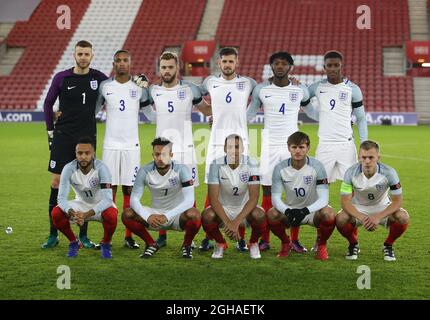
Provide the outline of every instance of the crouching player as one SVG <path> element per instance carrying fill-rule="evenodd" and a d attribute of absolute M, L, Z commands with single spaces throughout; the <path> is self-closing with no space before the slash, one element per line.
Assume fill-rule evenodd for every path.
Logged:
<path fill-rule="evenodd" d="M 224 151 L 226 154 L 224 157 L 214 160 L 210 166 L 208 178 L 208 193 L 211 205 L 203 213 L 202 217 L 203 227 L 207 234 L 214 238 L 216 243 L 212 257 L 218 259 L 223 257 L 223 252 L 227 248 L 227 244 L 219 229 L 222 226 L 226 234 L 231 240 L 239 240 L 239 225 L 245 226 L 250 225 L 252 229 L 249 245 L 250 257 L 256 259 L 261 258 L 258 242 L 260 236 L 265 227 L 266 220 L 263 209 L 257 206 L 259 195 L 260 182 L 258 165 L 256 161 L 249 157 L 242 154 L 244 149 L 242 139 L 239 135 L 231 134 L 225 140 Z"/>
<path fill-rule="evenodd" d="M 407 211 L 401 208 L 402 200 L 402 190 L 397 172 L 392 168 L 379 162 L 380 158 L 379 148 L 378 143 L 368 140 L 361 143 L 359 154 L 359 163 L 352 166 L 345 172 L 344 180 L 341 187 L 341 201 L 342 209 L 336 218 L 336 224 L 339 231 L 349 242 L 348 251 L 345 258 L 349 260 L 356 260 L 360 251 L 358 242 L 357 231 L 357 225 L 362 225 L 368 231 L 374 231 L 380 225 L 389 227 L 389 233 L 384 243 L 383 251 L 385 261 L 392 261 L 396 260 L 392 246 L 395 240 L 401 236 L 406 230 L 408 226 L 409 218 Z M 391 194 L 391 200 L 388 195 L 388 189 Z"/>
<path fill-rule="evenodd" d="M 122 221 L 126 227 L 145 241 L 146 249 L 140 257 L 145 258 L 150 258 L 159 250 L 159 246 L 148 232 L 148 228 L 152 230 L 170 230 L 185 231 L 184 240 L 182 246 L 182 256 L 189 259 L 193 258 L 191 244 L 201 225 L 201 218 L 200 213 L 194 206 L 194 187 L 190 169 L 185 165 L 172 161 L 172 143 L 166 139 L 157 137 L 152 142 L 154 160 L 145 166 L 140 168 L 137 174 L 131 195 L 130 207 L 123 212 Z M 140 202 L 145 186 L 150 190 L 152 201 L 152 207 L 144 207 Z"/>
<path fill-rule="evenodd" d="M 295 227 L 306 224 L 316 227 L 319 235 L 317 247 L 316 258 L 322 260 L 328 259 L 326 244 L 334 229 L 335 225 L 335 216 L 333 210 L 328 204 L 329 193 L 328 186 L 327 175 L 323 165 L 317 159 L 307 156 L 310 146 L 310 139 L 305 133 L 298 131 L 289 136 L 287 143 L 291 158 L 284 160 L 275 166 L 272 177 L 272 200 L 273 208 L 268 211 L 267 215 L 270 229 L 281 241 L 281 250 L 278 254 L 278 257 L 287 257 L 291 249 L 291 242 L 285 231 L 287 227 Z M 286 202 L 282 201 L 281 197 L 284 190 L 286 194 Z"/>
<path fill-rule="evenodd" d="M 107 167 L 102 161 L 94 159 L 94 143 L 91 138 L 84 137 L 79 140 L 76 146 L 76 159 L 66 165 L 63 169 L 61 173 L 58 198 L 58 205 L 52 210 L 52 217 L 54 226 L 64 234 L 70 242 L 67 256 L 71 258 L 77 257 L 79 247 L 79 243 L 70 226 L 70 222 L 76 223 L 79 227 L 88 221 L 97 221 L 103 223 L 104 235 L 101 244 L 101 254 L 102 258 L 112 258 L 111 249 L 111 240 L 117 225 L 117 217 L 118 211 L 113 202 L 111 184 L 111 175 Z M 73 200 L 68 201 L 68 196 L 71 186 L 77 197 Z"/>

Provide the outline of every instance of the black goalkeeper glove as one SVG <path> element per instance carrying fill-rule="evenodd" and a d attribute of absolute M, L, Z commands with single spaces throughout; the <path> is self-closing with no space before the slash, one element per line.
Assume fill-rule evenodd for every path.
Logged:
<path fill-rule="evenodd" d="M 48 139 L 49 150 L 51 150 L 53 142 L 53 131 L 51 130 L 52 131 L 47 131 Z"/>
<path fill-rule="evenodd" d="M 145 74 L 140 74 L 132 77 L 133 82 L 137 83 L 135 84 L 142 88 L 148 88 L 149 84 L 149 81 Z"/>
<path fill-rule="evenodd" d="M 307 207 L 305 207 L 301 209 L 286 209 L 285 214 L 288 217 L 287 224 L 293 227 L 301 226 L 300 225 L 303 220 L 310 212 Z"/>

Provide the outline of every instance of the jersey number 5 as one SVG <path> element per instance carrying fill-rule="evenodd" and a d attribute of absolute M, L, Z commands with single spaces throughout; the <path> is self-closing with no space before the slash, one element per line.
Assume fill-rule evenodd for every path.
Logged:
<path fill-rule="evenodd" d="M 173 101 L 168 101 L 168 112 L 172 113 L 174 110 Z"/>

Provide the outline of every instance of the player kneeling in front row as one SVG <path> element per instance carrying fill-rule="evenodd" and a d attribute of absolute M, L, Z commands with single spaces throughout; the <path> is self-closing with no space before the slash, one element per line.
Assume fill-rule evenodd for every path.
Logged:
<path fill-rule="evenodd" d="M 342 209 L 336 218 L 336 222 L 338 230 L 349 242 L 349 246 L 346 259 L 351 260 L 356 260 L 360 251 L 358 242 L 357 231 L 357 224 L 362 225 L 368 231 L 373 231 L 377 228 L 379 224 L 389 228 L 389 234 L 384 243 L 383 251 L 385 261 L 392 261 L 396 260 L 392 246 L 395 240 L 401 236 L 406 230 L 408 226 L 409 218 L 407 211 L 401 208 L 402 200 L 402 190 L 397 172 L 392 168 L 379 162 L 380 158 L 379 148 L 378 143 L 368 140 L 361 143 L 359 154 L 359 163 L 352 166 L 345 172 L 345 176 L 341 188 L 341 201 Z M 388 195 L 388 190 L 390 190 L 391 196 L 391 201 Z"/>
<path fill-rule="evenodd" d="M 144 240 L 146 244 L 146 248 L 141 257 L 148 258 L 154 255 L 160 248 L 148 232 L 147 229 L 156 230 L 170 230 L 185 231 L 184 239 L 182 247 L 182 254 L 184 258 L 192 258 L 192 243 L 193 239 L 200 229 L 201 223 L 200 211 L 193 207 L 194 201 L 194 191 L 193 182 L 190 169 L 185 165 L 173 161 L 172 144 L 169 140 L 162 138 L 155 138 L 152 143 L 154 161 L 139 169 L 131 195 L 131 207 L 123 212 L 122 221 L 127 228 Z M 150 190 L 152 201 L 152 207 L 144 207 L 140 202 L 145 186 Z"/>
<path fill-rule="evenodd" d="M 86 221 L 98 221 L 103 224 L 104 232 L 104 236 L 101 245 L 101 254 L 102 258 L 112 258 L 111 249 L 111 240 L 117 225 L 117 217 L 118 211 L 113 202 L 111 184 L 111 176 L 109 170 L 102 161 L 94 159 L 94 143 L 91 138 L 81 138 L 76 147 L 76 159 L 66 165 L 63 169 L 61 173 L 58 198 L 58 205 L 52 210 L 52 218 L 54 226 L 64 234 L 70 240 L 69 249 L 67 256 L 71 258 L 77 257 L 79 247 L 79 243 L 70 226 L 70 222 L 75 223 L 81 227 Z M 73 200 L 69 201 L 68 196 L 71 186 L 77 197 Z"/>
<path fill-rule="evenodd" d="M 238 135 L 232 134 L 226 138 L 224 148 L 226 156 L 214 160 L 210 166 L 208 178 L 208 193 L 211 205 L 203 213 L 202 218 L 203 228 L 216 242 L 212 258 L 222 258 L 224 250 L 227 248 L 227 244 L 219 229 L 220 226 L 224 226 L 224 230 L 228 237 L 233 240 L 239 240 L 239 226 L 251 225 L 252 229 L 249 246 L 249 250 L 251 258 L 257 259 L 261 258 L 258 242 L 260 236 L 265 227 L 266 220 L 263 209 L 257 206 L 259 195 L 260 182 L 258 164 L 254 159 L 243 155 L 243 139 Z"/>
<path fill-rule="evenodd" d="M 269 210 L 267 214 L 270 230 L 281 240 L 282 244 L 281 250 L 278 254 L 278 257 L 284 258 L 288 256 L 291 249 L 291 242 L 285 231 L 287 227 L 296 227 L 302 224 L 308 224 L 317 228 L 319 236 L 318 238 L 316 258 L 322 260 L 328 259 L 326 244 L 334 229 L 335 225 L 335 216 L 333 210 L 328 204 L 329 193 L 327 175 L 323 165 L 317 159 L 307 156 L 310 146 L 310 138 L 304 133 L 298 131 L 289 136 L 287 143 L 291 158 L 284 160 L 275 166 L 272 177 L 272 200 L 273 208 Z M 286 203 L 283 202 L 281 197 L 284 190 L 286 194 Z"/>

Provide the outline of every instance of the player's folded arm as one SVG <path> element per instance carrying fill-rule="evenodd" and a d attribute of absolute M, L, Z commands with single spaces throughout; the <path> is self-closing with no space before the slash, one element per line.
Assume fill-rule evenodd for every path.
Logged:
<path fill-rule="evenodd" d="M 73 171 L 73 166 L 71 165 L 66 165 L 63 169 L 61 173 L 59 186 L 58 197 L 57 196 L 58 201 L 58 205 L 61 209 L 62 211 L 67 213 L 71 207 L 69 203 L 68 197 L 70 189 L 70 179 L 72 175 Z"/>
<path fill-rule="evenodd" d="M 182 202 L 178 204 L 175 208 L 169 211 L 165 212 L 165 215 L 169 221 L 173 218 L 179 214 L 180 214 L 193 207 L 195 199 L 194 194 L 194 189 L 195 189 L 192 183 L 187 186 L 183 187 L 182 188 L 182 193 L 184 198 Z"/>

